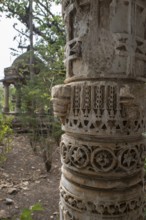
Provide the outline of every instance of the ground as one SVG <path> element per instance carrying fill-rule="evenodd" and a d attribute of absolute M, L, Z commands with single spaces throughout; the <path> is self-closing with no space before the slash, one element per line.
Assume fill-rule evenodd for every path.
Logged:
<path fill-rule="evenodd" d="M 35 213 L 33 217 L 34 220 L 57 220 L 58 218 L 59 189 L 60 173 L 61 173 L 60 168 L 61 168 L 59 147 L 53 144 L 52 165 L 52 169 L 48 172 L 46 171 L 45 166 L 43 160 L 41 156 L 33 152 L 29 143 L 29 138 L 25 135 L 16 135 L 13 140 L 12 144 L 12 148 L 7 155 L 7 160 L 2 164 L 0 164 L 0 220 L 5 219 L 15 220 L 19 220 L 20 213 L 26 208 L 30 208 L 33 204 L 39 203 L 43 206 L 44 210 Z"/>
<path fill-rule="evenodd" d="M 5 162 L 0 165 L 0 220 L 20 220 L 20 216 L 25 208 L 29 208 L 35 204 L 40 203 L 44 210 L 37 212 L 32 216 L 33 220 L 58 220 L 59 210 L 58 206 L 59 200 L 59 186 L 61 171 L 60 152 L 59 148 L 56 144 L 51 141 L 51 146 L 53 147 L 52 162 L 52 166 L 51 171 L 47 172 L 42 158 L 39 154 L 35 154 L 30 146 L 29 139 L 27 135 L 18 135 L 14 137 L 11 145 L 12 147 L 10 151 L 6 156 L 7 158 Z"/>

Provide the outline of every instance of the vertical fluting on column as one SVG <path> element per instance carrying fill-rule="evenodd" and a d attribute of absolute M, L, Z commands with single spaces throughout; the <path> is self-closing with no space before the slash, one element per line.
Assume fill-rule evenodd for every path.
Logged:
<path fill-rule="evenodd" d="M 8 113 L 9 111 L 9 84 L 8 83 L 4 83 L 4 106 L 3 111 L 4 113 Z"/>
<path fill-rule="evenodd" d="M 60 220 L 143 220 L 143 205 L 144 201 L 143 180 L 143 170 L 146 144 L 142 134 L 145 130 L 145 120 L 146 102 L 145 98 L 146 90 L 145 86 L 146 76 L 145 70 L 146 60 L 145 46 L 146 42 L 146 28 L 145 26 L 146 4 L 144 0 L 78 0 L 63 0 L 63 15 L 67 30 L 66 58 L 65 62 L 67 69 L 67 77 L 65 81 L 65 85 L 60 85 L 53 88 L 52 93 L 52 97 L 54 109 L 54 114 L 61 118 L 62 124 L 62 128 L 65 132 L 61 140 L 61 144 L 62 176 L 60 186 Z"/>

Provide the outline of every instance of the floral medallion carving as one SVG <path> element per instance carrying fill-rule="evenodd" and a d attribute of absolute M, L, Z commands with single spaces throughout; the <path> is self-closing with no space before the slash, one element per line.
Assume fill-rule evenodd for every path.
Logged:
<path fill-rule="evenodd" d="M 62 158 L 65 164 L 68 164 L 70 160 L 68 151 L 68 147 L 63 143 L 61 145 Z"/>
<path fill-rule="evenodd" d="M 62 125 L 62 129 L 65 133 L 62 137 L 60 145 L 62 166 L 62 172 L 60 193 L 61 197 L 60 212 L 61 210 L 60 220 L 144 220 L 143 211 L 143 203 L 144 199 L 143 186 L 143 169 L 146 153 L 146 142 L 142 134 L 146 131 L 146 73 L 145 69 L 146 63 L 146 54 L 145 50 L 146 40 L 146 4 L 144 0 L 63 0 L 63 16 L 66 27 L 66 41 L 65 54 L 66 76 L 64 85 L 55 86 L 52 91 L 53 109 L 55 115 L 61 119 Z"/>
<path fill-rule="evenodd" d="M 102 215 L 104 218 L 109 216 L 114 218 L 118 216 L 122 216 L 128 213 L 133 212 L 137 210 L 139 210 L 139 214 L 140 212 L 141 214 L 144 203 L 142 196 L 137 193 L 127 200 L 123 201 L 122 200 L 118 200 L 115 202 L 111 200 L 107 201 L 101 201 L 103 200 L 96 202 L 97 201 L 92 201 L 78 197 L 74 195 L 69 192 L 62 186 L 60 188 L 61 198 L 67 206 L 77 211 L 86 213 L 91 212 L 89 213 L 97 215 Z"/>
<path fill-rule="evenodd" d="M 130 172 L 130 174 L 137 172 L 143 167 L 146 153 L 146 144 L 144 140 L 139 140 L 135 142 L 114 143 L 110 144 L 102 142 L 104 143 L 98 142 L 100 143 L 85 141 L 81 141 L 67 135 L 63 135 L 62 140 L 60 145 L 61 147 L 61 158 L 64 165 L 71 169 L 81 172 L 91 174 L 95 173 L 102 174 L 106 173 L 125 174 Z"/>
<path fill-rule="evenodd" d="M 89 162 L 89 152 L 87 148 L 83 146 L 81 146 L 73 147 L 75 146 L 71 147 L 70 152 L 71 157 L 70 157 L 72 164 L 78 168 L 82 168 L 86 167 Z"/>
<path fill-rule="evenodd" d="M 91 163 L 94 168 L 95 171 L 102 171 L 107 172 L 111 170 L 115 167 L 116 162 L 116 158 L 113 152 L 109 150 L 105 149 L 96 149 L 96 151 L 95 149 L 91 155 Z"/>
<path fill-rule="evenodd" d="M 120 165 L 123 169 L 131 171 L 130 170 L 136 169 L 137 166 L 140 165 L 140 155 L 137 149 L 135 148 L 137 147 L 133 147 L 129 149 L 129 148 L 123 150 L 120 155 L 119 157 Z"/>

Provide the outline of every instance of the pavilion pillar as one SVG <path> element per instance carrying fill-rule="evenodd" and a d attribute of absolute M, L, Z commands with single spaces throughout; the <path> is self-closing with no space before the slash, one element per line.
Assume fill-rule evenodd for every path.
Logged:
<path fill-rule="evenodd" d="M 53 87 L 52 91 L 52 95 L 54 114 L 60 118 L 62 123 L 62 128 L 65 133 L 62 137 L 60 145 L 61 149 L 62 175 L 60 185 L 60 220 L 144 220 L 144 188 L 143 183 L 144 173 L 143 168 L 146 149 L 146 143 L 142 134 L 145 130 L 146 122 L 145 118 L 146 106 L 146 74 L 145 70 L 146 62 L 146 55 L 145 51 L 146 39 L 146 16 L 146 5 L 145 1 L 139 0 L 79 0 L 63 0 L 63 15 L 67 30 L 66 58 L 65 62 L 67 69 L 67 73 L 65 84 Z"/>
<path fill-rule="evenodd" d="M 20 113 L 21 111 L 21 85 L 17 83 L 16 85 L 15 83 L 16 93 L 16 100 L 15 113 Z"/>
<path fill-rule="evenodd" d="M 9 111 L 9 84 L 8 83 L 4 83 L 4 106 L 3 111 L 4 113 L 8 113 Z"/>

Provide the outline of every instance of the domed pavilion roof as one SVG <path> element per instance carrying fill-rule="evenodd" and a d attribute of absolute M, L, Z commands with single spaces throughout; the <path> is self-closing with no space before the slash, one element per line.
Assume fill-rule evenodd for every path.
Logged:
<path fill-rule="evenodd" d="M 23 75 L 31 73 L 30 72 L 30 51 L 28 51 L 24 53 L 17 57 L 13 62 L 11 66 L 11 67 L 16 69 L 18 73 Z M 34 74 L 38 74 L 43 66 L 44 66 L 43 62 L 35 55 L 34 54 L 33 62 L 34 66 L 33 64 L 34 70 Z"/>
<path fill-rule="evenodd" d="M 0 80 L 0 82 L 14 83 L 17 81 L 21 81 L 25 80 L 29 75 L 30 77 L 30 51 L 27 51 L 19 56 L 15 59 L 11 66 L 4 69 L 4 75 L 5 75 L 4 79 Z M 35 74 L 39 74 L 40 72 L 44 67 L 44 63 L 35 55 L 34 54 L 33 63 L 33 73 Z"/>

